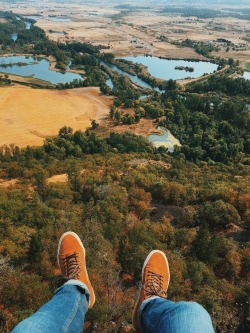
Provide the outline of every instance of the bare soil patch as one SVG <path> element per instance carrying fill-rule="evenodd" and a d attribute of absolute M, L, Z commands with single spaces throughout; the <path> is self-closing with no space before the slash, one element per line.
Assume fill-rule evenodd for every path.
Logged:
<path fill-rule="evenodd" d="M 60 175 L 55 175 L 47 179 L 47 183 L 49 184 L 54 183 L 66 183 L 68 181 L 68 177 L 67 174 L 58 174 Z"/>
<path fill-rule="evenodd" d="M 123 124 L 116 124 L 116 121 L 111 120 L 107 117 L 105 118 L 104 118 L 100 124 L 101 126 L 95 131 L 97 132 L 99 136 L 104 137 L 108 136 L 111 132 L 123 133 L 128 132 L 132 133 L 146 137 L 151 134 L 157 132 L 156 127 L 156 126 L 153 119 L 148 119 L 142 118 L 139 123 L 129 125 Z M 124 112 L 124 114 L 128 113 L 130 112 Z"/>
<path fill-rule="evenodd" d="M 9 187 L 14 186 L 18 183 L 18 179 L 14 178 L 16 179 L 4 180 L 6 179 L 0 179 L 0 187 L 8 188 Z"/>
<path fill-rule="evenodd" d="M 13 87 L 0 88 L 0 145 L 9 144 L 13 143 L 21 147 L 29 145 L 42 145 L 45 137 L 56 135 L 61 127 L 66 125 L 71 127 L 75 130 L 79 129 L 84 130 L 90 126 L 92 118 L 100 121 L 106 117 L 109 111 L 110 98 L 101 95 L 98 88 L 93 87 L 59 91 L 57 90 L 34 89 L 18 86 Z"/>

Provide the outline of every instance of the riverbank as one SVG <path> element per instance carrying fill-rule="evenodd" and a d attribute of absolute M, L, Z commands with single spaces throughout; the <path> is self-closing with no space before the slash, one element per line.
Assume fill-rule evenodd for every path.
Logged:
<path fill-rule="evenodd" d="M 98 122 L 107 116 L 109 112 L 109 106 L 111 103 L 111 98 L 100 94 L 99 88 L 91 87 L 60 91 L 58 90 L 34 89 L 16 85 L 18 86 L 6 87 L 0 88 L 0 146 L 6 144 L 15 144 L 21 147 L 29 145 L 42 145 L 45 138 L 57 134 L 59 129 L 66 125 L 71 127 L 75 130 L 81 129 L 83 131 L 91 125 L 91 120 L 94 119 Z"/>
<path fill-rule="evenodd" d="M 56 86 L 47 81 L 42 80 L 35 78 L 32 76 L 21 76 L 7 73 L 9 79 L 11 80 L 11 84 L 12 86 L 21 85 L 29 86 L 35 88 L 41 88 L 54 89 L 55 87 Z M 0 75 L 5 75 L 6 73 L 4 73 L 0 72 Z"/>

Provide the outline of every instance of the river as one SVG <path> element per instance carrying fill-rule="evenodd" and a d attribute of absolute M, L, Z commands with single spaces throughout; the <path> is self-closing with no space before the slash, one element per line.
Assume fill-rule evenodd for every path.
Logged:
<path fill-rule="evenodd" d="M 28 22 L 21 19 L 21 18 L 17 16 L 16 19 L 25 23 L 25 29 L 28 30 L 31 28 L 32 24 L 31 22 Z M 11 36 L 12 40 L 15 41 L 17 40 L 18 36 L 18 34 L 17 33 L 13 33 Z"/>
<path fill-rule="evenodd" d="M 153 89 L 152 86 L 151 86 L 142 80 L 137 76 L 132 75 L 122 70 L 116 66 L 112 64 L 105 62 L 101 61 L 103 62 L 100 62 L 101 65 L 105 65 L 111 69 L 119 74 L 129 77 L 132 82 L 145 88 L 152 89 Z"/>

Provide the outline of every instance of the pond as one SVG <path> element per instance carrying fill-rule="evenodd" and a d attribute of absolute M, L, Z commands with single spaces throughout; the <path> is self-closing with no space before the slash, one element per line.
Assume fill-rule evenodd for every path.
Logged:
<path fill-rule="evenodd" d="M 10 57 L 0 57 L 0 72 L 5 73 L 18 75 L 26 77 L 27 76 L 32 76 L 39 79 L 51 82 L 53 84 L 72 82 L 74 79 L 83 80 L 83 78 L 78 74 L 67 72 L 63 73 L 55 71 L 49 70 L 50 64 L 47 59 L 40 59 L 28 56 L 12 56 Z M 1 67 L 2 65 L 6 65 L 6 67 Z"/>
<path fill-rule="evenodd" d="M 243 76 L 246 80 L 250 80 L 250 72 L 245 71 Z"/>
<path fill-rule="evenodd" d="M 67 17 L 59 17 L 53 16 L 49 16 L 46 18 L 50 21 L 57 22 L 71 22 L 71 19 Z"/>
<path fill-rule="evenodd" d="M 192 78 L 196 78 L 201 76 L 205 74 L 209 74 L 212 73 L 218 69 L 218 65 L 210 62 L 200 61 L 194 62 L 196 61 L 176 60 L 168 59 L 164 59 L 152 56 L 130 56 L 128 57 L 121 58 L 135 63 L 139 63 L 147 67 L 149 73 L 153 76 L 160 79 L 167 80 L 171 79 L 176 80 L 183 79 L 188 77 Z M 191 72 L 184 70 L 176 69 L 176 67 L 180 68 L 184 68 L 188 67 L 193 68 L 193 71 Z"/>
<path fill-rule="evenodd" d="M 158 127 L 157 130 L 161 131 L 162 134 L 152 134 L 147 137 L 148 140 L 157 148 L 161 146 L 167 147 L 169 152 L 173 152 L 174 150 L 174 146 L 181 146 L 181 145 L 178 139 L 173 136 L 170 131 L 165 129 L 162 127 Z"/>
<path fill-rule="evenodd" d="M 18 35 L 17 33 L 13 33 L 11 36 L 11 38 L 14 42 L 15 40 L 16 42 Z"/>

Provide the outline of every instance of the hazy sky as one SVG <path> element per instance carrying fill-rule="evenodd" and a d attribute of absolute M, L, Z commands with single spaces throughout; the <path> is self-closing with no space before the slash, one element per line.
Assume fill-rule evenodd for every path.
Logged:
<path fill-rule="evenodd" d="M 215 4 L 222 5 L 220 4 L 241 5 L 249 5 L 250 7 L 250 0 L 191 0 L 193 1 L 187 0 L 154 0 L 154 3 L 164 5 L 177 5 L 183 3 L 188 4 L 191 6 L 195 4 L 196 5 L 200 4 L 207 5 Z M 61 3 L 69 2 L 76 3 L 94 3 L 92 4 L 104 2 L 108 3 L 108 2 L 116 4 L 128 3 L 135 6 L 137 5 L 141 5 L 144 3 L 152 3 L 152 1 L 148 0 L 103 0 L 105 1 L 99 0 L 65 0 L 53 0 L 50 2 Z M 25 0 L 4 0 L 0 0 L 0 2 L 6 2 L 10 3 L 22 1 L 24 2 Z M 44 2 L 48 2 L 48 0 L 47 1 L 39 0 L 40 3 Z M 30 2 L 31 2 L 31 0 L 27 0 L 25 1 Z"/>

